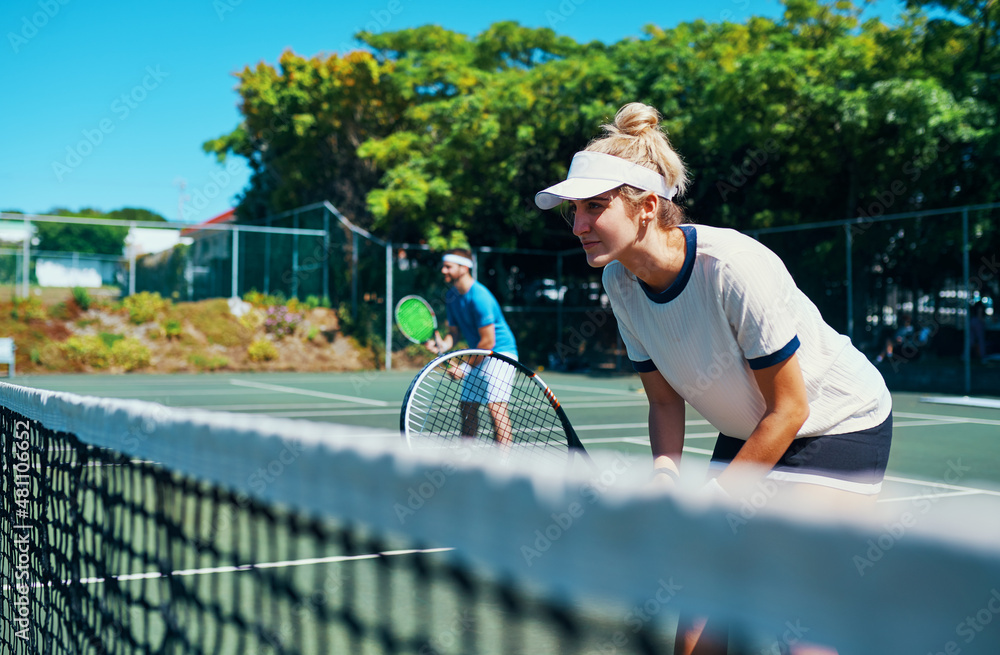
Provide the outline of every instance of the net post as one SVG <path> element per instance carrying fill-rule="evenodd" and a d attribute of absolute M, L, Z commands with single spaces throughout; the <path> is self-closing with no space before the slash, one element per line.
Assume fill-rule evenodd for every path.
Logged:
<path fill-rule="evenodd" d="M 394 266 L 391 242 L 387 242 L 385 246 L 386 283 L 385 304 L 385 370 L 391 370 L 392 356 L 392 329 L 393 289 L 393 270 Z"/>

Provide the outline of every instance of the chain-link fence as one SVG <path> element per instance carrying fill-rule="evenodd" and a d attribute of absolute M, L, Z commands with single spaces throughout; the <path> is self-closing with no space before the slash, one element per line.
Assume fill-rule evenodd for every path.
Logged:
<path fill-rule="evenodd" d="M 873 359 L 894 388 L 939 389 L 955 392 L 1000 394 L 1000 326 L 995 302 L 1000 296 L 1000 203 L 880 216 L 870 214 L 855 219 L 760 230 L 750 233 L 780 256 L 803 291 L 814 301 L 827 321 L 839 331 L 850 336 L 854 344 Z"/>
<path fill-rule="evenodd" d="M 802 290 L 814 301 L 827 321 L 879 364 L 887 378 L 898 388 L 908 386 L 1000 394 L 1000 323 L 994 301 L 1000 296 L 1000 231 L 996 227 L 1000 203 L 893 215 L 866 215 L 855 219 L 757 230 L 750 234 L 779 254 Z M 141 225 L 182 231 L 184 243 L 153 255 L 107 256 L 104 264 L 84 267 L 126 293 L 147 290 L 180 300 L 242 295 L 251 290 L 303 300 L 313 297 L 338 309 L 343 330 L 374 350 L 387 368 L 427 356 L 396 331 L 389 308 L 410 293 L 426 298 L 444 322 L 447 289 L 441 274 L 441 254 L 422 245 L 389 243 L 352 224 L 332 204 L 324 202 L 272 216 L 254 225 Z M 515 334 L 522 360 L 534 367 L 613 373 L 631 371 L 597 269 L 589 268 L 582 251 L 482 248 L 473 248 L 477 278 L 496 295 Z M 51 265 L 80 269 L 81 255 L 35 251 L 29 241 L 11 242 L 0 254 L 0 282 L 25 288 Z M 0 219 L 24 224 L 57 218 L 3 214 Z M 122 225 L 101 219 L 64 219 L 71 222 Z"/>

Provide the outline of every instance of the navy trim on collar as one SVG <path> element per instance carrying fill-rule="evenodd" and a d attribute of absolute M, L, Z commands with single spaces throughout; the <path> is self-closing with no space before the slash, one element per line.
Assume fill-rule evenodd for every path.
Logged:
<path fill-rule="evenodd" d="M 686 247 L 685 259 L 680 272 L 675 280 L 662 292 L 656 292 L 650 289 L 642 280 L 638 279 L 639 284 L 649 299 L 657 304 L 664 304 L 676 298 L 685 288 L 692 274 L 695 260 L 697 245 L 697 233 L 694 225 L 682 225 L 678 227 L 685 233 Z"/>

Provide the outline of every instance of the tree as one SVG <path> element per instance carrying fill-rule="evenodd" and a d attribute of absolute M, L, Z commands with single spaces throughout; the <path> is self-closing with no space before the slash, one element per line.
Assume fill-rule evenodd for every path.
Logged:
<path fill-rule="evenodd" d="M 245 190 L 238 206 L 241 218 L 254 218 L 328 199 L 363 226 L 367 223 L 365 196 L 378 179 L 374 164 L 358 156 L 357 149 L 368 138 L 386 136 L 399 127 L 405 104 L 394 85 L 386 84 L 386 76 L 395 68 L 392 62 L 381 62 L 365 51 L 305 58 L 288 51 L 281 55 L 278 70 L 262 62 L 254 68 L 247 67 L 238 75 L 244 120 L 233 132 L 205 143 L 202 147 L 222 160 L 231 155 L 246 157 L 252 172 L 250 186 Z"/>
<path fill-rule="evenodd" d="M 37 247 L 41 251 L 74 252 L 93 254 L 119 255 L 123 253 L 125 240 L 129 231 L 129 227 L 49 222 L 38 221 L 33 224 L 39 241 Z M 49 211 L 49 215 L 72 217 L 112 219 L 126 221 L 165 221 L 166 219 L 157 213 L 144 209 L 127 207 L 107 213 L 91 208 L 85 208 L 75 212 L 64 208 L 55 208 Z"/>

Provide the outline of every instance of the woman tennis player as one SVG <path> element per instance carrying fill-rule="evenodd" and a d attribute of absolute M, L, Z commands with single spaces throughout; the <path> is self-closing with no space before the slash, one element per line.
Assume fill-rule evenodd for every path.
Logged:
<path fill-rule="evenodd" d="M 613 125 L 602 126 L 605 133 L 573 157 L 567 179 L 536 194 L 537 206 L 549 210 L 568 200 L 574 234 L 579 238 L 591 267 L 604 267 L 603 281 L 631 360 L 649 399 L 649 432 L 655 472 L 668 479 L 676 477 L 684 443 L 685 400 L 720 432 L 710 463 L 715 476 L 708 484 L 718 493 L 735 492 L 739 470 L 755 467 L 777 484 L 795 484 L 795 492 L 846 498 L 873 498 L 880 491 L 891 443 L 891 397 L 880 374 L 851 343 L 825 323 L 815 305 L 798 289 L 779 257 L 756 241 L 733 230 L 688 224 L 676 199 L 684 193 L 688 181 L 684 165 L 659 126 L 659 112 L 638 102 L 620 108 Z M 725 653 L 726 631 L 704 619 L 684 619 L 679 629 L 677 653 Z M 801 648 L 795 652 L 831 652 Z"/>

